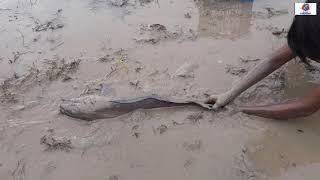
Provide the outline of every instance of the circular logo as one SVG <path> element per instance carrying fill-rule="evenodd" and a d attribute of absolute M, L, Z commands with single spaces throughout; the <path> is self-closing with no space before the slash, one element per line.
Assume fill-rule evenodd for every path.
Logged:
<path fill-rule="evenodd" d="M 309 4 L 303 4 L 301 9 L 304 11 L 309 11 L 310 9 L 310 8 Z"/>

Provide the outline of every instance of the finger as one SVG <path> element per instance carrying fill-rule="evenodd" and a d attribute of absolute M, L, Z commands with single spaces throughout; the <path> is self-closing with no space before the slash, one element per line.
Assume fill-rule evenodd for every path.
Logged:
<path fill-rule="evenodd" d="M 217 111 L 220 107 L 216 104 L 212 106 L 212 110 Z"/>

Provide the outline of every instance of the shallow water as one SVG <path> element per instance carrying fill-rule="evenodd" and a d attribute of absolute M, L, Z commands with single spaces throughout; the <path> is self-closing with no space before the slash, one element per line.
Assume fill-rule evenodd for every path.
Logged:
<path fill-rule="evenodd" d="M 229 65 L 240 66 L 248 66 L 239 62 L 239 57 L 264 58 L 275 49 L 284 43 L 285 39 L 272 36 L 273 29 L 289 28 L 292 17 L 293 1 L 259 0 L 252 2 L 205 0 L 193 1 L 187 0 L 179 1 L 171 0 L 137 1 L 131 0 L 121 7 L 113 5 L 111 1 L 99 0 L 70 0 L 64 1 L 42 0 L 2 0 L 0 4 L 0 78 L 2 83 L 9 77 L 18 77 L 29 74 L 31 66 L 40 71 L 40 75 L 27 79 L 8 89 L 17 94 L 17 103 L 2 103 L 0 107 L 0 158 L 0 175 L 1 179 L 66 179 L 137 179 L 208 179 L 214 177 L 221 180 L 248 179 L 251 173 L 238 171 L 238 164 L 233 161 L 243 151 L 242 146 L 263 147 L 248 153 L 254 167 L 250 171 L 255 171 L 274 177 L 280 175 L 281 169 L 288 169 L 318 162 L 316 137 L 318 137 L 317 115 L 292 122 L 276 122 L 238 114 L 232 115 L 228 111 L 219 113 L 203 112 L 203 118 L 190 120 L 189 115 L 201 111 L 193 108 L 162 109 L 147 111 L 142 110 L 122 117 L 89 123 L 66 117 L 57 112 L 61 99 L 77 97 L 81 94 L 100 92 L 99 83 L 108 83 L 113 90 L 108 96 L 136 96 L 156 92 L 160 95 L 204 99 L 204 93 L 221 93 L 228 89 L 239 78 L 226 73 L 225 67 Z M 304 85 L 307 79 L 306 75 L 300 77 L 300 65 L 292 63 L 286 69 L 285 93 L 281 94 L 281 98 L 295 97 L 309 88 L 309 84 Z M 39 139 L 53 130 L 49 129 L 53 129 L 56 135 L 71 139 L 74 149 L 69 152 L 58 151 L 46 152 Z M 59 73 L 67 65 L 63 64 L 54 69 L 44 62 L 58 62 L 64 58 L 67 63 L 77 59 L 82 59 L 75 72 L 66 73 L 72 80 L 63 81 L 64 77 Z M 186 62 L 199 65 L 194 70 L 193 78 L 174 78 L 174 73 Z M 240 104 L 277 102 L 273 96 L 265 95 L 266 90 L 259 90 L 253 94 L 264 97 L 258 102 L 241 100 Z M 64 25 L 59 29 L 35 32 L 33 28 L 48 21 Z M 147 27 L 152 24 L 163 24 L 166 28 L 166 32 L 150 32 Z M 277 10 L 287 10 L 288 13 L 270 16 L 265 7 L 273 7 Z M 136 41 L 160 37 L 160 41 L 154 44 Z M 110 61 L 102 62 L 97 60 L 108 55 L 115 58 Z M 273 82 L 265 81 L 272 87 Z M 118 68 L 114 73 L 112 68 Z"/>

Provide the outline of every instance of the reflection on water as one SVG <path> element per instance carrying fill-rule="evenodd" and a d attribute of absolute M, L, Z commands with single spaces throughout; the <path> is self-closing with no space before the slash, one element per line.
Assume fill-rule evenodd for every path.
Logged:
<path fill-rule="evenodd" d="M 209 36 L 225 38 L 236 38 L 241 36 L 249 32 L 250 23 L 252 14 L 252 10 L 253 0 L 199 0 L 199 24 L 198 31 L 200 36 L 204 37 Z"/>

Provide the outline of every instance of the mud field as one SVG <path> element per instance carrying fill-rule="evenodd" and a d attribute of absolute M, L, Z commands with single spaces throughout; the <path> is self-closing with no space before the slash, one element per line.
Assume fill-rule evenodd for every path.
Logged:
<path fill-rule="evenodd" d="M 204 99 L 210 94 L 224 92 L 271 52 L 286 42 L 286 34 L 293 16 L 293 0 L 259 0 L 252 2 L 242 2 L 236 0 L 56 0 L 0 0 L 0 165 L 0 180 L 7 180 L 155 180 L 206 179 L 229 180 L 285 180 L 318 179 L 320 167 L 320 131 L 319 114 L 291 121 L 274 121 L 236 113 L 237 105 L 265 104 L 297 97 L 317 83 L 319 68 L 307 69 L 298 61 L 291 62 L 244 93 L 225 109 L 218 112 L 204 111 L 195 107 L 166 108 L 149 110 L 140 110 L 112 119 L 103 119 L 90 122 L 70 118 L 59 113 L 59 105 L 62 100 L 92 94 L 99 94 L 112 97 L 132 97 L 153 93 L 168 97 Z"/>

